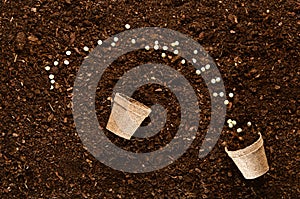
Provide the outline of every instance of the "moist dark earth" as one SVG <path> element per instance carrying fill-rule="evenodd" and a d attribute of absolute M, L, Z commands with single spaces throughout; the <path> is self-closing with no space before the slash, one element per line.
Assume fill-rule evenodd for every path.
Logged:
<path fill-rule="evenodd" d="M 0 66 L 0 198 L 198 198 L 296 198 L 300 195 L 299 178 L 299 159 L 300 85 L 299 48 L 300 2 L 291 0 L 283 1 L 239 1 L 215 0 L 197 1 L 169 0 L 163 1 L 121 1 L 38 0 L 0 0 L 0 39 L 1 43 Z M 82 47 L 95 48 L 99 39 L 104 40 L 118 33 L 125 31 L 125 24 L 129 24 L 131 29 L 143 27 L 157 27 L 173 29 L 187 35 L 200 43 L 214 60 L 222 74 L 227 96 L 231 91 L 234 95 L 227 107 L 226 120 L 230 118 L 237 120 L 237 126 L 231 129 L 225 124 L 219 140 L 210 153 L 204 158 L 198 158 L 198 153 L 210 120 L 210 99 L 206 85 L 189 63 L 186 67 L 181 65 L 179 56 L 169 53 L 165 59 L 160 56 L 162 51 L 142 50 L 124 55 L 112 64 L 119 67 L 108 69 L 106 79 L 101 80 L 108 89 L 97 89 L 96 110 L 100 126 L 104 129 L 110 113 L 111 101 L 107 98 L 111 93 L 115 84 L 124 71 L 140 64 L 153 62 L 166 64 L 181 71 L 199 93 L 198 99 L 202 109 L 196 138 L 189 149 L 181 157 L 165 168 L 148 173 L 134 174 L 115 170 L 101 163 L 88 152 L 77 134 L 72 113 L 72 90 L 77 73 L 84 59 L 88 54 Z M 127 141 L 107 131 L 104 132 L 116 145 L 126 150 L 137 152 L 158 150 L 169 142 L 175 134 L 180 121 L 180 108 L 175 96 L 166 88 L 160 85 L 145 85 L 135 92 L 133 97 L 149 106 L 158 102 L 168 111 L 167 122 L 159 134 L 148 139 L 134 138 Z M 225 152 L 224 146 L 244 144 L 234 141 L 237 127 L 244 129 L 240 139 L 253 141 L 252 133 L 261 132 L 270 168 L 269 172 L 255 180 L 246 180 Z M 49 74 L 55 74 L 54 90 L 50 90 Z M 69 59 L 70 65 L 63 65 L 63 59 Z M 72 53 L 69 57 L 64 53 L 69 49 Z M 151 122 L 149 118 L 141 125 L 146 125 Z M 53 66 L 54 60 L 59 60 L 59 65 Z M 47 65 L 52 66 L 50 71 L 44 70 Z M 249 120 L 252 124 L 251 128 L 246 127 Z"/>

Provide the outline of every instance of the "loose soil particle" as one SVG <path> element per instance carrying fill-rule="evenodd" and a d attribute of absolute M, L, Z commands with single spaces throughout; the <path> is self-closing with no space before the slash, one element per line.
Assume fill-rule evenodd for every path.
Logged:
<path fill-rule="evenodd" d="M 18 1 L 1 0 L 0 5 L 0 131 L 0 198 L 6 199 L 17 198 L 296 198 L 300 195 L 299 184 L 299 146 L 300 100 L 299 34 L 300 6 L 297 1 L 263 1 L 259 0 L 245 1 L 212 0 L 200 1 L 193 0 L 187 1 L 176 0 L 156 1 L 84 1 L 80 0 Z M 201 115 L 197 137 L 188 151 L 174 163 L 163 169 L 153 172 L 141 174 L 131 174 L 114 170 L 100 163 L 84 148 L 76 131 L 71 111 L 72 89 L 77 72 L 87 52 L 83 51 L 84 46 L 88 46 L 90 51 L 96 46 L 99 39 L 103 40 L 125 30 L 125 24 L 129 24 L 132 28 L 155 26 L 169 28 L 190 36 L 201 44 L 215 60 L 224 80 L 227 92 L 234 92 L 234 97 L 230 99 L 227 115 L 245 126 L 247 121 L 251 121 L 256 132 L 261 132 L 264 138 L 266 152 L 270 166 L 270 171 L 260 178 L 253 180 L 245 180 L 234 164 L 224 151 L 224 146 L 229 142 L 231 136 L 229 131 L 225 126 L 218 142 L 209 155 L 202 159 L 198 159 L 198 153 L 210 120 L 210 101 L 207 88 L 190 64 L 182 69 L 180 57 L 168 54 L 166 58 L 161 57 L 161 52 L 136 51 L 123 56 L 113 64 L 120 67 L 120 71 L 107 70 L 108 76 L 105 82 L 109 89 L 97 92 L 97 114 L 100 125 L 104 128 L 109 115 L 108 111 L 101 112 L 101 106 L 110 106 L 110 101 L 106 100 L 118 78 L 124 71 L 139 64 L 153 62 L 164 63 L 182 72 L 195 88 L 200 90 L 198 98 L 201 107 Z M 168 122 L 158 135 L 142 141 L 137 137 L 127 142 L 106 131 L 107 136 L 117 145 L 127 150 L 142 152 L 156 150 L 169 142 L 175 134 L 180 117 L 180 109 L 173 95 L 166 88 L 155 85 L 148 85 L 135 92 L 134 98 L 149 105 L 160 99 L 162 105 L 168 107 Z M 50 91 L 49 72 L 55 75 L 55 88 Z M 62 63 L 66 58 L 71 63 L 67 66 Z M 52 67 L 55 60 L 59 60 L 59 66 Z M 44 70 L 47 65 L 52 66 L 50 71 Z M 69 50 L 73 53 L 68 57 L 65 50 Z M 160 94 L 155 89 L 163 89 Z M 169 124 L 170 130 L 165 130 Z"/>

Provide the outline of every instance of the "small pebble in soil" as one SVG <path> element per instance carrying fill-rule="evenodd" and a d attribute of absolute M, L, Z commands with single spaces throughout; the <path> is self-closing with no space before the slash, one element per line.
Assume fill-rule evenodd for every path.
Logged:
<path fill-rule="evenodd" d="M 66 55 L 70 56 L 71 55 L 71 51 L 66 51 Z"/>
<path fill-rule="evenodd" d="M 150 50 L 150 46 L 146 45 L 145 48 L 146 50 Z"/>
<path fill-rule="evenodd" d="M 115 47 L 116 45 L 115 41 L 114 43 L 113 41 L 111 44 L 112 47 Z"/>
<path fill-rule="evenodd" d="M 205 67 L 201 67 L 201 71 L 204 72 L 205 72 Z"/>
<path fill-rule="evenodd" d="M 167 46 L 163 46 L 162 49 L 166 51 L 167 49 L 168 51 L 168 47 Z"/>
<path fill-rule="evenodd" d="M 98 45 L 102 45 L 103 41 L 102 43 L 102 40 L 98 40 L 97 43 Z"/>
<path fill-rule="evenodd" d="M 242 130 L 243 129 L 239 128 L 237 130 L 238 133 L 242 132 Z"/>
<path fill-rule="evenodd" d="M 84 46 L 83 50 L 87 52 L 89 51 L 89 47 L 85 46 Z"/>
<path fill-rule="evenodd" d="M 159 49 L 159 45 L 155 44 L 157 45 L 154 45 L 153 49 L 154 47 L 154 50 L 158 50 Z"/>
<path fill-rule="evenodd" d="M 235 95 L 233 93 L 229 93 L 229 97 L 231 98 Z"/>
<path fill-rule="evenodd" d="M 185 58 L 184 60 L 183 58 L 181 61 L 181 64 L 185 64 L 186 62 Z M 200 70 L 199 72 L 201 73 Z"/>
<path fill-rule="evenodd" d="M 131 39 L 131 43 L 134 44 L 136 43 L 136 40 L 135 39 Z"/>
<path fill-rule="evenodd" d="M 116 42 L 119 40 L 118 37 L 114 37 L 113 39 L 115 43 Z"/>
<path fill-rule="evenodd" d="M 52 84 L 56 83 L 55 82 L 55 80 L 53 79 L 49 82 Z"/>
<path fill-rule="evenodd" d="M 216 80 L 215 79 L 211 79 L 211 83 L 214 84 L 216 83 Z"/>
<path fill-rule="evenodd" d="M 47 71 L 49 71 L 51 69 L 50 66 L 46 66 L 45 69 Z"/>
<path fill-rule="evenodd" d="M 126 29 L 130 29 L 130 25 L 128 24 L 126 24 L 125 27 Z"/>
<path fill-rule="evenodd" d="M 176 55 L 178 55 L 179 51 L 178 50 L 174 50 L 173 53 Z"/>
<path fill-rule="evenodd" d="M 194 58 L 192 59 L 193 63 L 196 63 L 198 61 Z"/>
<path fill-rule="evenodd" d="M 206 70 L 209 70 L 210 69 L 210 65 L 208 63 L 205 67 Z"/>
<path fill-rule="evenodd" d="M 224 102 L 225 105 L 228 105 L 229 103 L 228 99 L 227 101 L 226 99 Z"/>
<path fill-rule="evenodd" d="M 54 75 L 52 74 L 50 74 L 49 77 L 49 79 L 54 79 Z"/>
<path fill-rule="evenodd" d="M 197 69 L 196 72 L 197 75 L 200 75 L 201 73 L 201 71 Z M 183 60 L 182 59 L 182 61 L 183 61 Z"/>
<path fill-rule="evenodd" d="M 54 61 L 53 65 L 54 63 L 54 66 L 56 66 L 60 63 L 58 61 Z"/>
<path fill-rule="evenodd" d="M 196 50 L 193 51 L 194 54 L 198 54 L 198 51 Z"/>
<path fill-rule="evenodd" d="M 64 60 L 64 64 L 67 65 L 69 65 L 69 61 L 68 60 Z"/>
<path fill-rule="evenodd" d="M 219 95 L 220 97 L 224 97 L 224 93 L 222 92 L 220 92 Z"/>
<path fill-rule="evenodd" d="M 166 53 L 162 53 L 161 55 L 164 59 L 166 57 Z"/>
<path fill-rule="evenodd" d="M 247 122 L 247 126 L 249 127 L 253 124 L 250 122 L 251 121 Z"/>

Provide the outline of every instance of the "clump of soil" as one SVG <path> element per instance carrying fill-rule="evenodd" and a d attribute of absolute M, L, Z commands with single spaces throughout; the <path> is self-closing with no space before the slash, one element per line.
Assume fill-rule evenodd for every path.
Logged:
<path fill-rule="evenodd" d="M 242 149 L 254 143 L 259 137 L 259 136 L 258 132 L 253 129 L 255 128 L 248 127 L 247 128 L 243 128 L 243 131 L 239 133 L 235 130 L 232 130 L 230 133 L 229 139 L 227 143 L 228 150 L 233 151 L 237 150 Z"/>

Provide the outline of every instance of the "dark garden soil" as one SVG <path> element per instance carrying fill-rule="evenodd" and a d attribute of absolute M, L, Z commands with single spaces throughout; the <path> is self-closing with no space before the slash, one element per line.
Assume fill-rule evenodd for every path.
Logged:
<path fill-rule="evenodd" d="M 174 0 L 158 1 L 121 1 L 43 0 L 1 0 L 0 5 L 0 149 L 0 199 L 21 198 L 296 198 L 300 195 L 299 166 L 300 82 L 299 48 L 300 4 L 297 0 L 280 1 L 274 0 L 265 1 L 261 0 L 245 1 L 212 0 L 192 1 Z M 97 44 L 98 39 L 104 40 L 125 30 L 125 24 L 130 24 L 131 28 L 148 27 L 162 27 L 172 29 L 188 35 L 202 45 L 216 62 L 222 75 L 227 93 L 233 92 L 235 97 L 229 98 L 226 120 L 230 118 L 237 120 L 237 125 L 231 130 L 226 124 L 219 139 L 213 150 L 204 158 L 198 159 L 198 153 L 210 120 L 210 99 L 207 88 L 201 78 L 197 76 L 191 65 L 182 66 L 180 57 L 167 53 L 172 57 L 161 58 L 161 51 L 143 50 L 132 52 L 120 57 L 113 65 L 121 67 L 119 72 L 110 67 L 107 71 L 107 79 L 98 83 L 106 85 L 97 90 L 96 111 L 100 126 L 105 128 L 110 112 L 112 87 L 124 72 L 140 64 L 154 62 L 167 64 L 181 72 L 199 92 L 198 99 L 202 107 L 197 136 L 192 145 L 186 153 L 172 164 L 160 170 L 148 173 L 134 174 L 117 171 L 99 162 L 85 149 L 76 131 L 72 113 L 72 89 L 76 75 L 87 53 L 82 48 L 87 45 L 92 50 Z M 126 150 L 137 152 L 144 152 L 157 150 L 171 141 L 175 134 L 180 122 L 180 108 L 175 96 L 166 87 L 158 85 L 145 85 L 135 92 L 133 97 L 149 106 L 158 102 L 168 110 L 167 122 L 159 134 L 146 139 L 136 138 L 127 141 L 107 131 L 104 132 L 116 145 Z M 244 129 L 238 140 L 251 140 L 248 132 L 262 132 L 270 168 L 268 173 L 254 180 L 246 180 L 225 152 L 224 147 L 235 143 L 233 133 L 238 128 Z M 54 89 L 50 90 L 51 85 L 48 77 L 50 73 L 55 75 Z M 71 63 L 67 66 L 63 64 L 63 60 L 68 58 Z M 54 60 L 59 60 L 59 66 L 53 66 Z M 64 53 L 69 49 L 72 53 L 69 57 Z M 47 65 L 52 66 L 50 71 L 44 70 Z M 248 120 L 253 124 L 247 129 Z M 146 125 L 151 121 L 146 121 L 141 125 Z M 248 141 L 241 142 L 247 146 Z"/>

